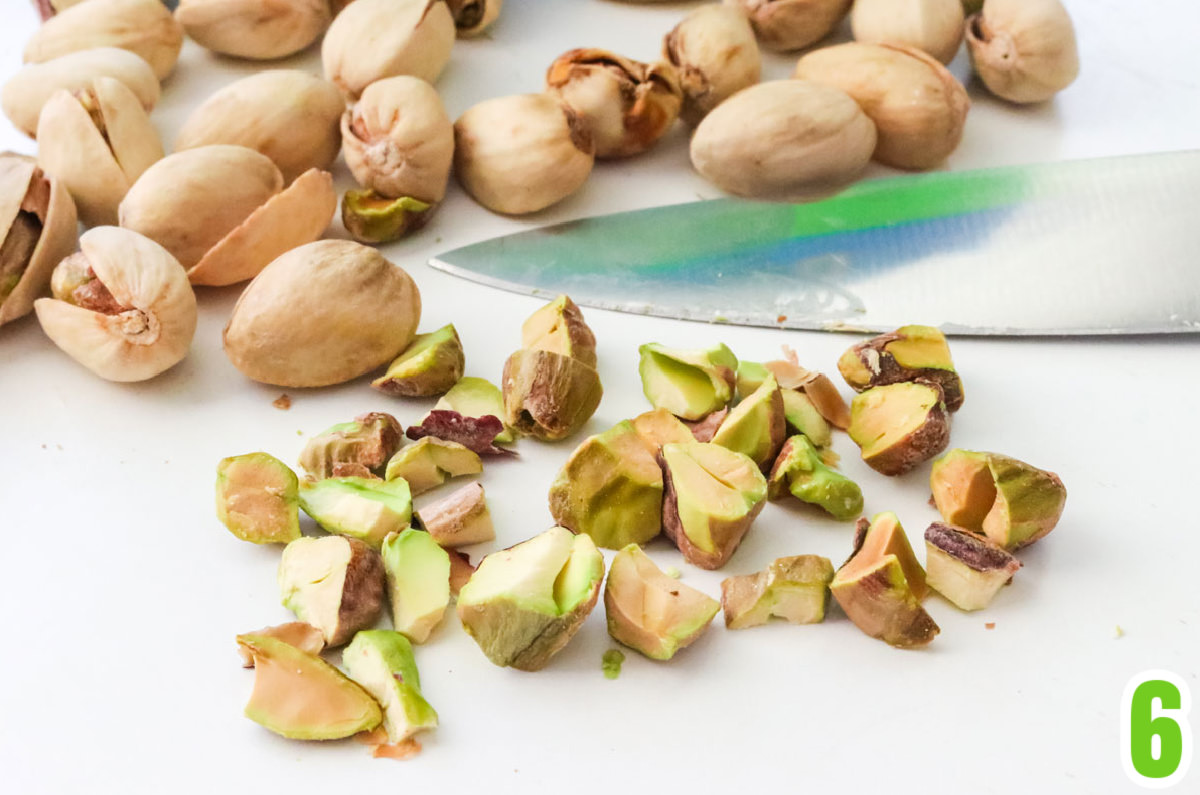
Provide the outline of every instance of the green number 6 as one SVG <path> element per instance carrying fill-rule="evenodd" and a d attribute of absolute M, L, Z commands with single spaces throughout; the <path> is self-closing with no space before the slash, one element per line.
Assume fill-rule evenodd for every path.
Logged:
<path fill-rule="evenodd" d="M 1192 753 L 1191 731 L 1186 719 L 1190 708 L 1190 695 L 1186 683 L 1178 676 L 1168 671 L 1146 671 L 1131 679 L 1126 687 L 1122 712 L 1122 762 L 1128 777 L 1140 786 L 1157 789 L 1169 787 L 1181 780 L 1187 771 Z"/>

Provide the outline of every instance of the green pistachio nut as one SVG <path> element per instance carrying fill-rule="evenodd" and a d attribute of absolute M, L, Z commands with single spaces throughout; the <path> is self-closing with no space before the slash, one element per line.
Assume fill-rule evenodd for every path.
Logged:
<path fill-rule="evenodd" d="M 282 462 L 266 453 L 259 452 L 225 458 L 217 465 L 216 506 L 218 519 L 238 538 L 257 544 L 274 543 L 288 543 L 301 536 L 298 517 L 299 499 L 299 482 L 295 473 Z"/>
<path fill-rule="evenodd" d="M 426 224 L 435 206 L 411 197 L 387 198 L 369 189 L 358 190 L 349 190 L 345 193 L 342 204 L 342 218 L 345 228 L 355 240 L 368 244 L 382 244 L 397 241 L 418 230 Z"/>
<path fill-rule="evenodd" d="M 656 343 L 648 343 L 639 348 L 640 357 L 639 371 L 645 395 L 653 406 L 666 409 L 684 420 L 698 420 L 725 407 L 733 397 L 738 361 L 729 348 L 722 344 L 706 350 L 688 350 L 670 349 Z"/>
<path fill-rule="evenodd" d="M 771 471 L 768 483 L 770 498 L 777 499 L 787 492 L 804 502 L 820 506 L 838 520 L 854 519 L 861 514 L 863 507 L 863 497 L 860 487 L 853 481 L 824 463 L 818 451 L 804 435 L 798 435 L 790 438 L 784 445 Z"/>
<path fill-rule="evenodd" d="M 401 531 L 410 525 L 412 514 L 411 492 L 406 481 L 399 478 L 387 481 L 372 478 L 340 477 L 311 482 L 307 481 L 300 485 L 299 499 L 302 509 L 328 532 L 360 540 L 378 550 L 387 534 Z"/>

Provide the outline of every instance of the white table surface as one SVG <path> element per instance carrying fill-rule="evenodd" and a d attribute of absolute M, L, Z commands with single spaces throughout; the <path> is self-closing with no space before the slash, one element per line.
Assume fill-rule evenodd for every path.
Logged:
<path fill-rule="evenodd" d="M 0 790 L 7 792 L 447 792 L 871 791 L 895 793 L 1132 792 L 1119 767 L 1118 706 L 1125 681 L 1148 667 L 1174 670 L 1200 694 L 1200 537 L 1194 512 L 1200 351 L 1194 339 L 958 340 L 952 346 L 968 392 L 951 437 L 955 446 L 1001 451 L 1060 472 L 1070 492 L 1063 522 L 1050 537 L 1021 555 L 1026 566 L 987 611 L 965 615 L 935 595 L 927 605 L 943 632 L 926 651 L 902 652 L 865 637 L 834 607 L 824 625 L 725 631 L 719 617 L 707 636 L 666 665 L 629 653 L 619 681 L 602 678 L 599 657 L 611 646 L 600 607 L 547 670 L 532 674 L 493 667 L 451 617 L 417 653 L 426 693 L 443 722 L 412 761 L 373 760 L 357 742 L 299 743 L 277 738 L 240 715 L 254 676 L 238 666 L 234 634 L 288 619 L 273 581 L 279 551 L 238 542 L 212 515 L 213 467 L 222 456 L 262 449 L 294 462 L 306 436 L 367 410 L 385 410 L 414 423 L 430 404 L 379 396 L 362 381 L 319 391 L 293 391 L 290 412 L 270 405 L 282 390 L 249 383 L 223 357 L 219 336 L 239 289 L 201 290 L 199 330 L 187 361 L 150 383 L 120 386 L 98 380 L 54 348 L 31 317 L 0 330 L 3 654 L 0 658 Z M 1189 0 L 1070 0 L 1084 65 L 1079 81 L 1049 105 L 1021 110 L 995 102 L 972 84 L 973 109 L 950 169 L 1200 147 L 1200 11 Z M 454 188 L 432 227 L 385 252 L 416 278 L 425 301 L 424 330 L 454 321 L 466 345 L 468 373 L 496 380 L 535 301 L 450 278 L 423 264 L 433 253 L 531 225 L 718 194 L 688 167 L 685 133 L 680 129 L 643 158 L 600 165 L 579 195 L 536 217 L 516 220 L 490 215 Z M 601 46 L 641 59 L 656 56 L 660 38 L 694 2 L 637 6 L 599 0 L 511 0 L 489 39 L 460 43 L 439 85 L 452 116 L 490 96 L 538 90 L 547 63 L 570 46 Z M 647 408 L 636 377 L 637 344 L 652 340 L 687 347 L 724 341 L 745 359 L 773 359 L 784 342 L 796 348 L 804 365 L 829 371 L 852 337 L 683 323 L 592 311 L 606 398 L 586 430 L 594 433 Z M 682 565 L 685 582 L 716 596 L 723 576 L 753 571 L 782 554 L 818 553 L 841 563 L 850 548 L 852 527 L 777 504 L 766 509 L 733 560 L 719 573 Z M 557 446 L 523 441 L 518 461 L 489 463 L 483 476 L 502 547 L 550 527 L 545 489 L 581 435 Z M 191 105 L 253 67 L 212 56 L 189 42 L 153 117 L 169 143 Z M 896 510 L 916 541 L 936 513 L 926 504 L 928 465 L 895 480 L 868 471 L 845 435 L 837 436 L 846 471 L 863 484 L 868 512 Z M 36 20 L 28 2 L 4 0 L 0 36 L 0 80 L 14 73 Z M 0 119 L 0 147 L 32 152 L 34 145 Z M 660 540 L 649 551 L 662 566 L 682 564 L 676 550 Z M 786 77 L 793 58 L 771 57 L 767 73 Z M 319 70 L 313 52 L 285 64 Z M 962 53 L 951 67 L 963 79 L 969 71 Z M 1200 782 L 1195 768 L 1179 792 Z"/>

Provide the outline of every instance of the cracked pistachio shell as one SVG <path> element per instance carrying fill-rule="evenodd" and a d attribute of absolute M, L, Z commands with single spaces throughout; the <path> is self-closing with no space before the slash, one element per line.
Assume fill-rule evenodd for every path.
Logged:
<path fill-rule="evenodd" d="M 452 14 L 459 38 L 469 38 L 477 36 L 484 32 L 500 15 L 504 0 L 445 0 Z"/>
<path fill-rule="evenodd" d="M 209 50 L 231 56 L 259 60 L 280 58 L 299 52 L 313 43 L 330 24 L 333 15 L 328 0 L 181 0 L 174 15 L 190 38 Z"/>
<path fill-rule="evenodd" d="M 269 157 L 278 167 L 287 183 L 311 168 L 328 169 L 335 159 L 341 146 L 339 123 L 344 107 L 342 96 L 334 84 L 301 70 L 282 69 L 263 71 L 237 81 L 217 91 L 194 110 L 185 122 L 175 141 L 176 151 L 214 144 L 227 144 L 247 147 Z"/>
<path fill-rule="evenodd" d="M 326 34 L 322 46 L 322 59 L 326 77 L 333 82 L 351 99 L 356 99 L 368 85 L 383 78 L 400 75 L 411 75 L 432 83 L 437 79 L 448 60 L 455 37 L 455 25 L 447 5 L 439 0 L 356 0 L 337 15 Z"/>
<path fill-rule="evenodd" d="M 435 204 L 444 198 L 454 151 L 454 128 L 435 89 L 426 81 L 410 76 L 398 76 L 378 81 L 368 86 L 357 103 L 340 116 L 344 156 L 347 164 L 359 184 L 386 198 L 411 197 L 428 204 Z"/>
<path fill-rule="evenodd" d="M 40 112 L 46 101 L 58 90 L 77 91 L 88 88 L 96 77 L 105 76 L 114 78 L 125 84 L 135 95 L 147 111 L 153 108 L 160 96 L 160 85 L 151 67 L 140 57 L 126 50 L 113 47 L 101 47 L 94 49 L 70 53 L 42 63 L 28 65 L 11 77 L 0 92 L 0 106 L 13 125 L 34 138 Z"/>
<path fill-rule="evenodd" d="M 75 206 L 61 181 L 45 175 L 30 157 L 4 152 L 0 157 L 0 325 L 28 314 L 33 308 L 34 299 L 45 291 L 55 266 L 75 249 L 77 230 Z"/>
<path fill-rule="evenodd" d="M 707 115 L 697 128 L 691 144 L 691 161 L 702 176 L 729 192 L 749 197 L 782 195 L 845 183 L 859 174 L 868 163 L 876 145 L 875 127 L 851 97 L 837 88 L 801 80 L 785 80 L 762 83 L 739 92 Z"/>
<path fill-rule="evenodd" d="M 248 285 L 236 305 L 224 333 L 225 350 L 232 363 L 247 377 L 264 383 L 292 387 L 319 387 L 345 382 L 384 365 L 399 355 L 414 337 L 421 313 L 420 293 L 408 274 L 378 253 L 375 249 L 350 241 L 324 240 L 297 247 L 274 260 Z"/>
<path fill-rule="evenodd" d="M 182 360 L 190 347 L 197 323 L 196 299 L 183 270 L 173 256 L 158 244 L 129 230 L 108 226 L 91 229 L 79 238 L 81 254 L 72 256 L 82 257 L 111 298 L 110 305 L 99 311 L 55 298 L 40 298 L 33 304 L 43 330 L 60 349 L 102 378 L 120 382 L 142 381 L 154 377 Z"/>
<path fill-rule="evenodd" d="M 1015 103 L 1033 103 L 1047 100 L 1073 82 L 1080 71 L 1076 37 L 1071 19 L 1059 0 L 986 0 L 980 13 L 973 15 L 967 22 L 967 44 L 975 72 L 993 94 Z"/>
<path fill-rule="evenodd" d="M 664 57 L 676 68 L 683 96 L 682 119 L 694 126 L 710 111 L 734 93 L 759 82 L 761 74 L 761 54 L 752 28 L 746 16 L 737 9 L 726 5 L 710 4 L 699 7 L 687 15 L 664 39 Z"/>
<path fill-rule="evenodd" d="M 183 42 L 183 30 L 161 0 L 89 0 L 60 12 L 45 22 L 29 41 L 24 52 L 24 62 L 40 63 L 71 53 L 102 47 L 115 47 L 135 53 L 149 63 L 159 81 L 168 76 L 176 64 Z"/>
<path fill-rule="evenodd" d="M 587 128 L 594 142 L 596 158 L 625 157 L 643 152 L 655 144 L 677 120 L 682 103 L 682 94 L 674 67 L 668 63 L 646 64 L 599 49 L 574 49 L 563 54 L 550 66 L 546 78 L 547 91 L 561 100 Z"/>
<path fill-rule="evenodd" d="M 454 173 L 466 191 L 483 206 L 496 212 L 517 215 L 535 212 L 557 203 L 579 189 L 590 175 L 594 162 L 594 145 L 589 134 L 573 113 L 554 98 L 544 94 L 525 94 L 487 100 L 468 109 L 455 123 Z"/>
<path fill-rule="evenodd" d="M 725 0 L 725 4 L 738 8 L 748 17 L 760 42 L 768 48 L 779 51 L 792 51 L 806 47 L 824 38 L 838 25 L 850 9 L 852 0 Z"/>
<path fill-rule="evenodd" d="M 906 45 L 923 51 L 945 64 L 954 58 L 963 41 L 964 21 L 962 0 L 910 0 L 898 3 L 894 0 L 855 0 L 850 16 L 851 28 L 855 40 L 863 42 L 888 43 Z"/>
<path fill-rule="evenodd" d="M 970 103 L 965 89 L 940 62 L 920 50 L 898 45 L 853 42 L 819 49 L 800 58 L 795 73 L 796 78 L 832 85 L 849 94 L 875 124 L 878 136 L 874 159 L 886 165 L 907 169 L 927 169 L 939 165 L 956 149 L 961 139 Z"/>
<path fill-rule="evenodd" d="M 74 198 L 80 218 L 87 226 L 116 225 L 119 204 L 135 181 L 155 162 L 163 157 L 163 148 L 157 132 L 136 96 L 119 80 L 98 76 L 90 87 L 74 93 L 61 90 L 52 95 L 43 108 L 38 125 L 38 163 L 48 173 L 61 180 Z"/>

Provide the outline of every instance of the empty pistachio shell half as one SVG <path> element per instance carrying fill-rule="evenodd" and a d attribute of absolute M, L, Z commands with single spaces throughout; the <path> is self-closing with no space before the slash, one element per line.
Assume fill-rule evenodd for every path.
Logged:
<path fill-rule="evenodd" d="M 232 144 L 256 150 L 273 160 L 288 183 L 311 168 L 328 169 L 337 156 L 341 143 L 338 126 L 344 107 L 342 96 L 332 83 L 301 70 L 286 69 L 264 71 L 239 80 L 214 93 L 193 111 L 184 124 L 175 141 L 175 151 L 213 144 Z"/>
<path fill-rule="evenodd" d="M 117 208 L 131 186 L 147 168 L 163 157 L 163 148 L 157 132 L 136 96 L 119 80 L 98 76 L 90 87 L 74 92 L 61 90 L 52 95 L 43 108 L 38 125 L 38 163 L 48 173 L 63 181 L 75 201 L 80 219 L 88 226 L 114 225 L 117 221 Z"/>
<path fill-rule="evenodd" d="M 713 110 L 698 126 L 691 144 L 691 160 L 701 175 L 727 191 L 744 196 L 771 196 L 842 184 L 859 174 L 869 161 L 876 144 L 875 127 L 851 97 L 835 87 L 800 80 L 768 81 L 741 91 Z"/>
<path fill-rule="evenodd" d="M 565 198 L 582 186 L 591 172 L 594 161 L 594 146 L 589 133 L 576 116 L 556 99 L 544 94 L 526 94 L 487 100 L 468 109 L 455 123 L 455 174 L 467 192 L 482 205 L 496 212 L 511 214 L 531 213 L 548 207 Z"/>
<path fill-rule="evenodd" d="M 81 252 L 68 257 L 58 267 L 84 275 L 72 278 L 74 289 L 69 293 L 36 300 L 34 307 L 43 329 L 60 349 L 104 379 L 123 382 L 140 381 L 154 377 L 182 360 L 189 349 L 197 323 L 196 299 L 178 260 L 158 244 L 129 230 L 112 227 L 96 227 L 80 237 Z M 62 279 L 55 279 L 61 290 Z"/>
<path fill-rule="evenodd" d="M 377 81 L 366 88 L 358 102 L 340 117 L 345 161 L 359 184 L 385 198 L 410 197 L 429 204 L 440 202 L 444 197 L 454 153 L 454 128 L 435 89 L 427 82 L 411 76 L 398 76 Z"/>
<path fill-rule="evenodd" d="M 676 122 L 682 103 L 682 95 L 674 67 L 667 63 L 647 64 L 598 49 L 576 49 L 564 53 L 549 68 L 546 78 L 547 91 L 562 100 L 588 129 L 593 140 L 597 158 L 614 158 L 637 154 L 651 147 Z"/>
<path fill-rule="evenodd" d="M 421 313 L 420 295 L 410 276 L 372 248 L 349 241 L 324 240 L 297 247 L 272 261 L 245 289 L 224 332 L 224 348 L 232 363 L 246 376 L 260 382 L 292 387 L 319 387 L 351 380 L 391 361 L 412 341 Z"/>
<path fill-rule="evenodd" d="M 261 60 L 281 58 L 303 50 L 315 41 L 330 24 L 332 12 L 327 0 L 203 0 L 179 0 L 175 16 L 190 38 L 209 50 L 231 56 Z"/>
<path fill-rule="evenodd" d="M 440 0 L 356 0 L 337 15 L 326 34 L 322 46 L 322 59 L 326 77 L 337 85 L 351 99 L 357 98 L 370 83 L 390 76 L 411 75 L 433 83 L 437 79 L 448 60 L 455 37 L 455 24 L 447 5 Z"/>
<path fill-rule="evenodd" d="M 992 93 L 1011 102 L 1028 103 L 1045 101 L 1071 84 L 1079 73 L 1079 60 L 1075 32 L 1069 15 L 1059 0 L 986 0 L 980 13 L 973 15 L 966 24 L 968 48 L 975 71 Z"/>
<path fill-rule="evenodd" d="M 46 176 L 29 157 L 4 152 L 0 157 L 0 325 L 28 314 L 36 297 L 45 291 L 55 265 L 75 248 L 77 227 L 75 207 L 62 181 Z"/>
<path fill-rule="evenodd" d="M 121 225 L 148 236 L 172 252 L 189 273 L 193 283 L 211 285 L 232 284 L 254 276 L 279 254 L 321 236 L 336 211 L 337 199 L 329 173 L 313 170 L 296 179 L 285 191 L 280 171 L 268 157 L 242 146 L 210 145 L 174 153 L 153 165 L 132 187 L 118 209 Z"/>
<path fill-rule="evenodd" d="M 676 68 L 684 100 L 681 116 L 687 122 L 694 125 L 710 111 L 734 93 L 757 83 L 761 74 L 761 56 L 753 30 L 746 17 L 740 10 L 726 5 L 710 4 L 699 7 L 687 15 L 664 39 L 664 57 Z"/>
<path fill-rule="evenodd" d="M 851 96 L 875 124 L 878 136 L 874 159 L 887 165 L 907 169 L 928 169 L 940 164 L 956 149 L 961 139 L 970 102 L 964 87 L 940 62 L 922 51 L 899 45 L 852 42 L 819 49 L 799 58 L 794 77 L 835 86 Z"/>
<path fill-rule="evenodd" d="M 749 19 L 759 39 L 766 47 L 780 51 L 798 50 L 819 41 L 831 32 L 849 11 L 852 0 L 725 0 L 725 4 L 740 8 Z"/>
<path fill-rule="evenodd" d="M 457 31 L 457 35 L 462 38 L 468 38 L 480 35 L 485 30 L 499 17 L 504 0 L 445 0 L 451 12 Z"/>
<path fill-rule="evenodd" d="M 28 63 L 40 63 L 71 53 L 101 47 L 117 47 L 137 54 L 147 62 L 160 80 L 170 74 L 176 64 L 183 42 L 183 30 L 161 0 L 90 0 L 57 13 L 41 27 L 28 42 L 24 52 L 24 60 Z"/>
<path fill-rule="evenodd" d="M 149 112 L 157 102 L 160 94 L 160 86 L 153 70 L 143 59 L 129 51 L 112 47 L 100 47 L 64 55 L 46 62 L 28 65 L 10 79 L 0 92 L 0 107 L 16 127 L 31 137 L 35 136 L 39 114 L 46 101 L 58 90 L 76 91 L 86 89 L 96 77 L 105 76 L 120 80 L 137 96 L 143 107 Z"/>

